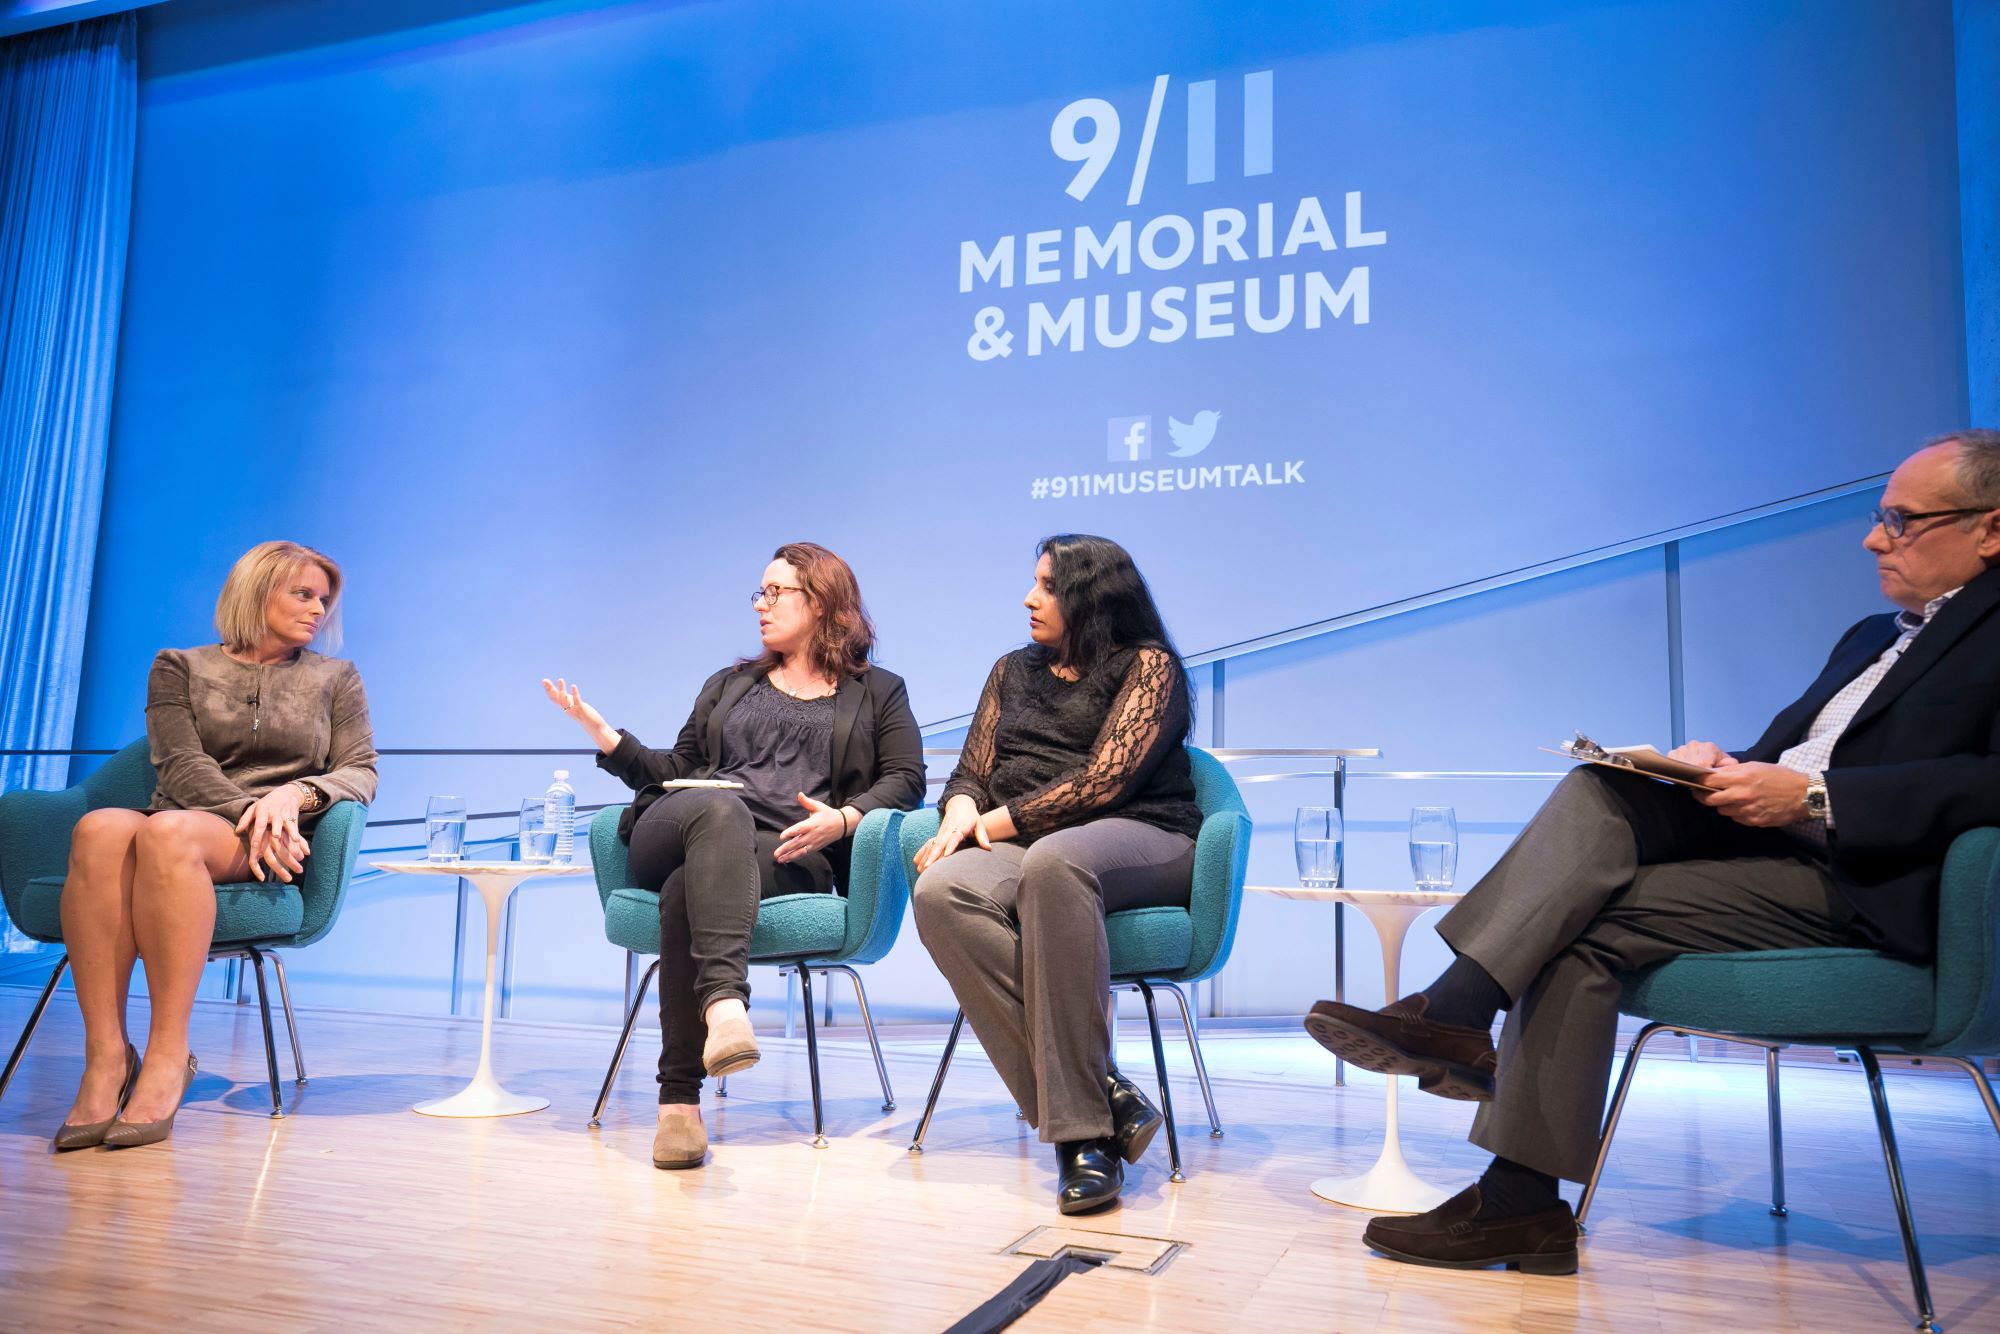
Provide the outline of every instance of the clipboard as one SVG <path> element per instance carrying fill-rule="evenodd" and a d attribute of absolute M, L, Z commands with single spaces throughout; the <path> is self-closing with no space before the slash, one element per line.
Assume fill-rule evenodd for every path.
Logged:
<path fill-rule="evenodd" d="M 1671 758 L 1650 745 L 1605 748 L 1579 731 L 1574 738 L 1555 747 L 1539 747 L 1545 752 L 1560 755 L 1578 762 L 1636 774 L 1672 784 L 1698 790 L 1711 790 L 1707 778 L 1715 772 L 1714 768 Z"/>

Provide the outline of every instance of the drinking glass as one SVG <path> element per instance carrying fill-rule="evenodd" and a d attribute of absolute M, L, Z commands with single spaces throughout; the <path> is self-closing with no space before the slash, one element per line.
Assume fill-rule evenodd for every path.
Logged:
<path fill-rule="evenodd" d="M 520 807 L 518 830 L 518 861 L 537 864 L 552 862 L 554 855 L 557 833 L 547 822 L 547 799 L 544 795 L 523 798 Z"/>
<path fill-rule="evenodd" d="M 1306 887 L 1330 888 L 1339 886 L 1342 877 L 1344 821 L 1342 811 L 1331 807 L 1303 806 L 1297 809 L 1295 820 L 1295 852 L 1300 884 Z"/>
<path fill-rule="evenodd" d="M 1417 807 L 1412 809 L 1410 819 L 1409 848 L 1414 879 L 1418 889 L 1429 891 L 1450 890 L 1454 879 L 1458 847 L 1458 835 L 1454 809 L 1449 807 Z"/>
<path fill-rule="evenodd" d="M 454 796 L 432 796 L 427 803 L 427 860 L 434 863 L 450 863 L 462 860 L 467 826 L 467 808 L 463 798 Z"/>

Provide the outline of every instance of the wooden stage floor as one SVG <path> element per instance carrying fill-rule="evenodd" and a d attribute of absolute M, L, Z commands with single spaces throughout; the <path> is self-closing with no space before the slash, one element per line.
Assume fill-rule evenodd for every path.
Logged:
<path fill-rule="evenodd" d="M 256 1008 L 200 1005 L 193 1038 L 203 1068 L 167 1147 L 52 1155 L 47 1141 L 74 1090 L 81 1028 L 68 995 L 58 998 L 0 1112 L 0 1328 L 180 1328 L 241 1330 L 694 1328 L 939 1331 L 1007 1284 L 1028 1262 L 1001 1250 L 1036 1226 L 1055 1223 L 1053 1155 L 1025 1131 L 976 1047 L 961 1048 L 922 1157 L 906 1153 L 942 1036 L 889 1044 L 898 1109 L 884 1115 L 867 1049 L 850 1028 L 823 1043 L 830 1147 L 812 1149 L 803 1040 L 767 1039 L 764 1061 L 708 1110 L 716 1147 L 705 1171 L 666 1173 L 650 1168 L 653 1035 L 640 1032 L 600 1132 L 585 1125 L 614 1035 L 609 1030 L 502 1023 L 495 1064 L 511 1090 L 551 1097 L 548 1111 L 502 1120 L 445 1122 L 411 1114 L 409 1104 L 451 1092 L 469 1076 L 479 1043 L 477 1022 L 301 1011 L 311 1083 L 287 1088 L 288 1118 L 270 1121 Z M 1015 1327 L 1019 1330 L 1461 1330 L 1908 1329 L 1909 1289 L 1861 1073 L 1851 1068 L 1786 1069 L 1790 1219 L 1768 1217 L 1761 1066 L 1648 1060 L 1638 1082 L 1575 1279 L 1397 1266 L 1360 1248 L 1364 1214 L 1313 1198 L 1307 1183 L 1372 1161 L 1383 1115 L 1379 1082 L 1333 1090 L 1331 1061 L 1302 1034 L 1213 1030 L 1205 1043 L 1227 1136 L 1210 1140 L 1184 1047 L 1168 1046 L 1189 1180 L 1169 1184 L 1164 1135 L 1129 1178 L 1123 1208 L 1077 1225 L 1182 1240 L 1189 1247 L 1156 1276 L 1098 1270 L 1069 1278 Z M 1892 1074 L 1889 1085 L 1940 1320 L 1947 1330 L 2000 1330 L 2000 1143 L 1963 1078 Z M 1455 1189 L 1482 1161 L 1462 1137 L 1472 1109 L 1404 1093 L 1404 1148 L 1417 1171 Z M 32 997 L 0 989 L 0 1040 L 12 1044 Z M 1128 1021 L 1120 1058 L 1135 1075 L 1151 1066 L 1141 1031 Z"/>

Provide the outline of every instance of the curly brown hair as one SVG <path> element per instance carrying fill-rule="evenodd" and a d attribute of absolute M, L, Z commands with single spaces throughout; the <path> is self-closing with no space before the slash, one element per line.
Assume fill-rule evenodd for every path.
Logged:
<path fill-rule="evenodd" d="M 806 597 L 819 616 L 806 652 L 815 669 L 833 678 L 858 677 L 867 672 L 875 638 L 874 627 L 865 609 L 856 577 L 846 562 L 834 552 L 814 542 L 783 543 L 774 553 L 773 559 L 785 561 L 797 571 Z M 767 650 L 759 656 L 743 659 L 741 665 L 761 674 L 778 666 L 782 660 L 777 653 Z"/>

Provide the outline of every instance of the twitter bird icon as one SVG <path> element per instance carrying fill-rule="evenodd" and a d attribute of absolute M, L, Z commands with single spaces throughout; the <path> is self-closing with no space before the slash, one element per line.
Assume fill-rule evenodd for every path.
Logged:
<path fill-rule="evenodd" d="M 1220 412 L 1213 410 L 1203 410 L 1195 413 L 1193 423 L 1185 423 L 1169 416 L 1169 430 L 1173 445 L 1171 452 L 1173 457 L 1189 457 L 1200 453 L 1207 448 L 1213 439 Z"/>

